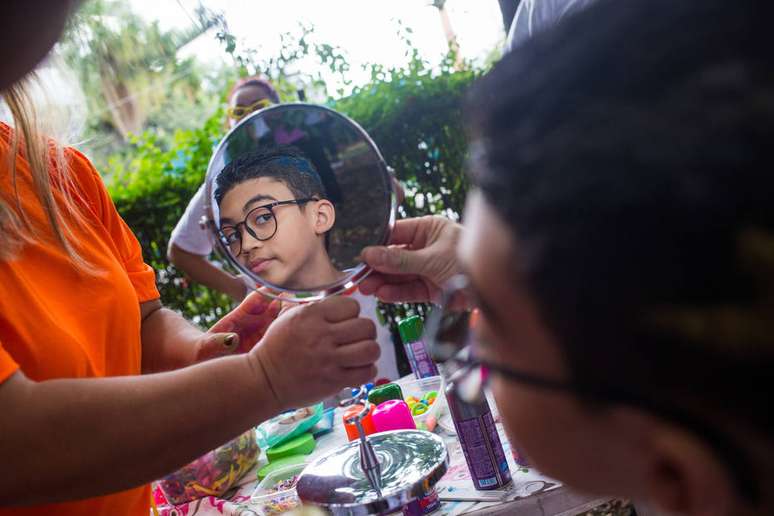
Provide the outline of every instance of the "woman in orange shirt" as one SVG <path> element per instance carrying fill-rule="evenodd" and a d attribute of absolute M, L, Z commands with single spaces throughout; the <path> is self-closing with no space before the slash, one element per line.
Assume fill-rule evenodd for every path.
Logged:
<path fill-rule="evenodd" d="M 0 507 L 25 506 L 0 510 L 3 514 L 149 514 L 149 483 L 284 409 L 308 404 L 373 376 L 379 351 L 372 321 L 357 318 L 357 302 L 341 297 L 287 311 L 264 333 L 278 308 L 253 295 L 206 333 L 160 305 L 152 269 L 143 263 L 139 244 L 113 206 L 98 174 L 84 156 L 72 149 L 61 149 L 35 132 L 34 113 L 25 96 L 22 78 L 44 56 L 60 33 L 69 10 L 68 2 L 38 1 L 5 5 L 0 28 L 6 39 L 1 49 L 0 89 L 13 114 L 15 129 L 0 123 L 0 437 Z M 247 354 L 231 355 L 239 342 L 252 349 Z"/>

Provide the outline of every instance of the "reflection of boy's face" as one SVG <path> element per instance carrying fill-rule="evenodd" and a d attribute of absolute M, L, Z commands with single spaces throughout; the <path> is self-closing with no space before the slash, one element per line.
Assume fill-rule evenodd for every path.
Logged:
<path fill-rule="evenodd" d="M 318 201 L 312 201 L 302 206 L 292 204 L 277 206 L 272 209 L 277 226 L 276 233 L 270 239 L 262 241 L 255 238 L 240 225 L 242 248 L 237 258 L 243 265 L 268 282 L 287 288 L 308 288 L 313 284 L 303 277 L 315 271 L 314 265 L 323 260 L 330 264 L 324 245 L 324 234 L 332 227 L 335 217 L 332 204 L 325 199 Z M 256 208 L 276 202 L 297 199 L 283 181 L 272 178 L 264 177 L 246 180 L 230 189 L 220 202 L 221 226 L 234 226 L 244 221 L 246 216 Z"/>

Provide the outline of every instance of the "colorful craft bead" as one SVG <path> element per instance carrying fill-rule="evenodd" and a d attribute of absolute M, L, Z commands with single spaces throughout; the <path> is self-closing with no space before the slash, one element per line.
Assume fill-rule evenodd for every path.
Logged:
<path fill-rule="evenodd" d="M 428 406 L 424 403 L 420 402 L 415 404 L 411 410 L 412 415 L 414 416 L 418 416 L 423 414 L 428 411 Z"/>

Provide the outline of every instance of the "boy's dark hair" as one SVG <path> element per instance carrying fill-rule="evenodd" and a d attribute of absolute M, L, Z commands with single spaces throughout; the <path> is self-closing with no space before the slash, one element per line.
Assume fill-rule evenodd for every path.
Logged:
<path fill-rule="evenodd" d="M 769 45 L 774 3 L 746 0 L 730 3 L 724 0 L 604 0 L 538 36 L 504 58 L 475 86 L 469 110 L 474 127 L 473 180 L 516 237 L 520 272 L 545 321 L 565 353 L 575 383 L 590 391 L 624 393 L 709 422 L 712 427 L 753 437 L 771 447 L 774 418 L 769 390 L 774 362 L 774 228 L 774 61 Z M 750 468 L 757 484 L 764 474 Z"/>
<path fill-rule="evenodd" d="M 219 205 L 227 192 L 240 183 L 252 179 L 266 177 L 280 181 L 286 185 L 296 199 L 315 197 L 321 199 L 327 197 L 319 175 L 311 162 L 297 149 L 291 146 L 278 146 L 246 153 L 227 164 L 216 179 L 215 199 Z"/>

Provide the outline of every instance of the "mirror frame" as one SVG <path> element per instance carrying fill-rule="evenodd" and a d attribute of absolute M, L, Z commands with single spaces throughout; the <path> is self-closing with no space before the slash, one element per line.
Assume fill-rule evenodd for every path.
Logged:
<path fill-rule="evenodd" d="M 221 139 L 210 157 L 205 178 L 205 207 L 206 215 L 202 218 L 201 226 L 206 229 L 215 249 L 249 281 L 244 281 L 249 289 L 256 291 L 269 298 L 299 303 L 315 301 L 346 292 L 353 288 L 369 275 L 373 269 L 363 263 L 357 264 L 346 277 L 334 283 L 307 290 L 289 289 L 267 282 L 238 262 L 218 236 L 212 203 L 214 177 L 216 173 L 212 168 L 214 160 L 222 150 L 231 135 L 251 119 L 273 111 L 296 107 L 309 107 L 320 109 L 352 126 L 363 138 L 376 155 L 380 169 L 388 179 L 387 183 L 389 194 L 389 215 L 382 241 L 373 245 L 388 245 L 395 224 L 397 211 L 397 199 L 391 172 L 378 147 L 368 133 L 356 122 L 345 115 L 323 105 L 299 102 L 291 102 L 272 105 L 252 113 L 241 120 Z"/>

